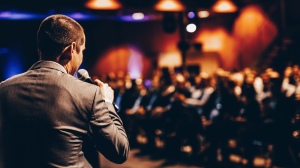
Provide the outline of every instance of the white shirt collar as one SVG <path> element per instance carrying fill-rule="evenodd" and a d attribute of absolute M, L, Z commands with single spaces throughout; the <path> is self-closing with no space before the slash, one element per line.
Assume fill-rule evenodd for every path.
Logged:
<path fill-rule="evenodd" d="M 65 68 L 60 64 L 54 61 L 44 60 L 40 60 L 43 61 L 52 62 L 60 66 L 61 67 L 63 67 L 61 68 L 65 71 L 64 72 L 68 74 Z"/>

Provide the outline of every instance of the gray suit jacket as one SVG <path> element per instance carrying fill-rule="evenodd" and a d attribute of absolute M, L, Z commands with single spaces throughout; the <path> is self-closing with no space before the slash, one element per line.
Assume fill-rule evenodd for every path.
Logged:
<path fill-rule="evenodd" d="M 100 88 L 94 85 L 81 81 L 66 73 L 65 69 L 57 63 L 49 61 L 41 61 L 33 65 L 30 70 L 22 74 L 13 77 L 5 81 L 0 84 L 0 168 L 8 168 L 12 167 L 17 168 L 23 167 L 38 168 L 52 167 L 67 168 L 71 167 L 86 168 L 93 167 L 93 154 L 85 152 L 85 148 L 91 150 L 94 146 L 109 160 L 116 163 L 123 163 L 127 159 L 129 151 L 129 143 L 121 120 L 115 111 L 113 105 L 104 101 L 101 95 Z"/>

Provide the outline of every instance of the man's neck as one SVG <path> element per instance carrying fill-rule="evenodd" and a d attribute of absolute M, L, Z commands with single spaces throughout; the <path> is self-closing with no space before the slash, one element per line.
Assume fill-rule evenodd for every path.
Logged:
<path fill-rule="evenodd" d="M 57 64 L 63 68 L 66 74 L 67 73 L 68 75 L 68 69 L 67 71 L 66 66 L 64 66 L 57 62 L 52 60 L 41 60 L 40 58 L 40 61 L 47 61 L 52 62 Z"/>

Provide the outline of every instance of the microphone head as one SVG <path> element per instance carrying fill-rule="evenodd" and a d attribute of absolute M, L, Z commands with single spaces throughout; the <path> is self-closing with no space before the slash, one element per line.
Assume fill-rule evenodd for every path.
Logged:
<path fill-rule="evenodd" d="M 88 73 L 87 70 L 83 69 L 79 69 L 81 70 L 78 70 L 77 74 L 77 78 L 80 80 L 84 81 L 89 78 L 90 78 Z"/>

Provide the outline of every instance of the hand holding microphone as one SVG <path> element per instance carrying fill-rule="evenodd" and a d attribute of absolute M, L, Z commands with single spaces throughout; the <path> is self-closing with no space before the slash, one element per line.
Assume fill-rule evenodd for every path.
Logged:
<path fill-rule="evenodd" d="M 112 88 L 107 84 L 102 82 L 98 79 L 97 79 L 93 82 L 97 83 L 97 84 L 100 88 L 102 95 L 103 99 L 108 100 L 112 103 L 114 99 L 114 92 Z"/>
<path fill-rule="evenodd" d="M 77 78 L 82 81 L 96 85 L 100 87 L 100 90 L 102 94 L 102 98 L 107 102 L 109 102 L 113 104 L 116 111 L 118 112 L 119 109 L 117 105 L 113 102 L 114 98 L 114 92 L 113 90 L 108 84 L 104 83 L 97 79 L 94 81 L 90 78 L 88 72 L 84 69 L 79 69 L 77 73 Z"/>

